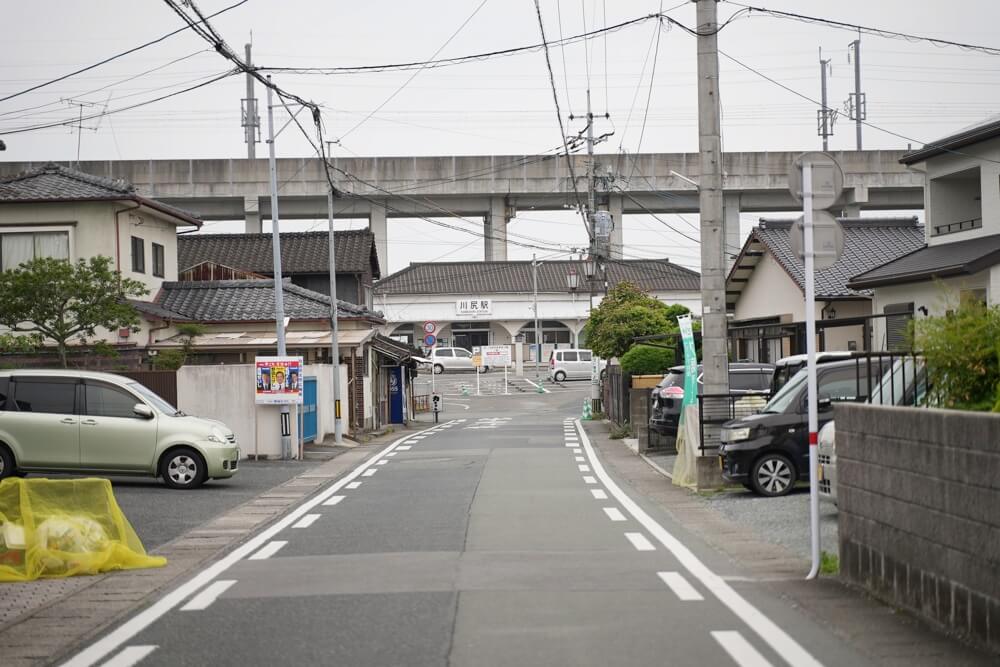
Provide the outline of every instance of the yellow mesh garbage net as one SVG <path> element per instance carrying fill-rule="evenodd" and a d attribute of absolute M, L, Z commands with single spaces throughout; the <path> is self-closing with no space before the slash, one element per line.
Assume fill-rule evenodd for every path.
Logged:
<path fill-rule="evenodd" d="M 110 482 L 103 479 L 86 479 L 64 480 L 8 478 L 0 482 L 0 582 L 18 582 L 44 578 L 55 578 L 117 570 L 162 567 L 167 563 L 165 558 L 147 555 L 139 539 L 115 500 Z"/>

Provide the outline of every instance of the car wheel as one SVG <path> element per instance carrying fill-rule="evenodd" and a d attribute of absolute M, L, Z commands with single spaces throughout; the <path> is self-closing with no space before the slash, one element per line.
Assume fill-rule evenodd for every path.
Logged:
<path fill-rule="evenodd" d="M 566 377 L 566 376 L 565 372 L 561 371 L 557 371 L 554 375 L 554 380 L 557 382 L 561 382 L 565 381 Z"/>
<path fill-rule="evenodd" d="M 13 457 L 9 450 L 4 446 L 0 446 L 0 480 L 17 474 Z"/>
<path fill-rule="evenodd" d="M 435 364 L 433 368 L 433 372 L 435 375 L 444 373 L 444 369 L 443 365 L 437 364 Z"/>
<path fill-rule="evenodd" d="M 192 489 L 202 485 L 207 477 L 207 468 L 203 458 L 193 449 L 182 447 L 170 451 L 161 461 L 160 472 L 164 482 L 168 487 L 175 489 Z"/>
<path fill-rule="evenodd" d="M 790 459 L 779 453 L 770 453 L 764 455 L 755 462 L 752 468 L 750 482 L 754 491 L 763 496 L 774 497 L 786 495 L 793 488 L 797 478 L 797 473 Z"/>

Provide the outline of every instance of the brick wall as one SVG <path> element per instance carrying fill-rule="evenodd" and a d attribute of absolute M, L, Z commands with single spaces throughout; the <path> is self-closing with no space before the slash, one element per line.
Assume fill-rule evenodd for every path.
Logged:
<path fill-rule="evenodd" d="M 892 604 L 911 610 L 940 626 L 1000 653 L 1000 415 L 954 411 L 845 404 L 836 407 L 840 558 L 842 575 Z"/>

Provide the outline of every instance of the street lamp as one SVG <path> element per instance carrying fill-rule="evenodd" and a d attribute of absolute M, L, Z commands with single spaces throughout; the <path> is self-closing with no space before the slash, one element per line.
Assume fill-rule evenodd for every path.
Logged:
<path fill-rule="evenodd" d="M 575 292 L 577 290 L 579 283 L 579 277 L 575 268 L 570 266 L 567 273 L 567 283 L 568 287 L 571 292 Z"/>

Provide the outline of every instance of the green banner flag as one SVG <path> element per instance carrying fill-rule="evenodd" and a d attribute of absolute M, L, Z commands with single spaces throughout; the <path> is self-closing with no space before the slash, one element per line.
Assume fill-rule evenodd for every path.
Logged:
<path fill-rule="evenodd" d="M 682 416 L 683 409 L 696 403 L 697 399 L 697 359 L 691 315 L 685 315 L 678 318 L 684 352 L 685 366 L 684 393 L 682 404 Z"/>

